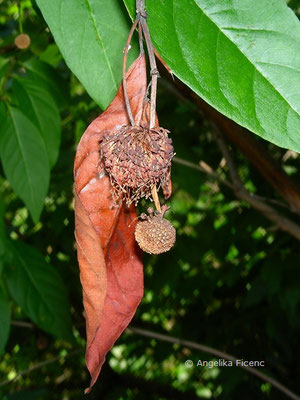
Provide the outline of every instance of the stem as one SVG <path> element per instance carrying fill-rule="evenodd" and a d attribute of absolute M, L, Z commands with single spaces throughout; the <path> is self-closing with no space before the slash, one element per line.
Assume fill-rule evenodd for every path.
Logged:
<path fill-rule="evenodd" d="M 75 355 L 81 353 L 83 350 L 80 348 L 71 351 L 65 356 L 58 356 L 54 358 L 47 360 L 41 362 L 32 366 L 27 369 L 20 371 L 14 378 L 3 381 L 0 383 L 0 387 L 6 386 L 7 385 L 13 382 L 17 379 L 22 376 L 30 373 L 35 370 L 39 369 L 45 366 L 59 361 Z"/>
<path fill-rule="evenodd" d="M 172 160 L 174 162 L 185 166 L 202 172 L 206 174 L 214 179 L 219 181 L 219 182 L 233 190 L 234 188 L 233 184 L 232 184 L 228 181 L 224 179 L 217 173 L 206 163 L 204 161 L 200 161 L 198 165 L 184 159 L 178 158 L 180 157 L 175 156 Z"/>
<path fill-rule="evenodd" d="M 22 33 L 23 33 L 23 10 L 21 2 L 19 0 L 18 7 L 18 16 L 19 28 L 19 32 Z"/>
<path fill-rule="evenodd" d="M 145 39 L 148 52 L 149 60 L 150 64 L 151 86 L 150 109 L 150 118 L 149 129 L 151 129 L 155 126 L 156 114 L 156 107 L 157 85 L 157 81 L 159 74 L 155 58 L 153 46 L 151 39 L 149 29 L 145 18 L 141 13 L 140 19 Z"/>
<path fill-rule="evenodd" d="M 11 325 L 18 326 L 23 328 L 27 328 L 32 329 L 35 327 L 34 324 L 33 324 L 29 322 L 23 321 L 11 320 Z"/>
<path fill-rule="evenodd" d="M 143 39 L 142 28 L 140 23 L 139 22 L 138 28 L 139 44 L 140 50 L 140 54 L 144 54 Z"/>
<path fill-rule="evenodd" d="M 139 14 L 145 14 L 145 0 L 136 0 L 136 13 Z"/>
<path fill-rule="evenodd" d="M 300 241 L 300 226 L 292 220 L 289 219 L 267 204 L 259 197 L 249 192 L 244 186 L 238 173 L 236 166 L 227 146 L 220 132 L 215 128 L 214 135 L 215 133 L 215 138 L 226 161 L 229 172 L 231 176 L 233 186 L 233 190 L 237 198 L 246 201 L 251 206 L 256 209 L 261 213 L 268 219 L 274 223 L 277 227 L 293 236 Z"/>
<path fill-rule="evenodd" d="M 128 93 L 127 87 L 126 70 L 127 59 L 129 48 L 133 33 L 139 21 L 139 18 L 137 17 L 132 26 L 129 33 L 125 46 L 124 50 L 123 65 L 123 89 L 126 108 L 131 125 L 134 127 L 135 123 L 131 109 Z"/>
<path fill-rule="evenodd" d="M 157 192 L 156 185 L 154 185 L 151 191 L 152 196 L 156 209 L 160 212 L 161 212 L 161 208 L 159 198 Z"/>
<path fill-rule="evenodd" d="M 149 60 L 150 64 L 151 86 L 150 109 L 150 116 L 149 129 L 151 129 L 155 126 L 156 118 L 156 107 L 157 85 L 157 81 L 159 74 L 154 53 L 154 50 L 148 26 L 146 21 L 147 15 L 145 8 L 145 0 L 136 0 L 136 6 L 137 18 L 139 18 L 145 39 L 148 52 Z"/>

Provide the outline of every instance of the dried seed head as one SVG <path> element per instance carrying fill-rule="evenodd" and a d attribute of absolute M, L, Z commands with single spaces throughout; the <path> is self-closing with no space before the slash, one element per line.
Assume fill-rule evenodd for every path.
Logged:
<path fill-rule="evenodd" d="M 100 145 L 101 157 L 104 163 L 105 169 L 110 177 L 113 197 L 116 202 L 120 199 L 125 201 L 128 206 L 132 203 L 137 204 L 138 200 L 144 197 L 147 198 L 151 196 L 151 190 L 154 185 L 166 184 L 169 177 L 172 157 L 174 156 L 172 142 L 168 135 L 169 131 L 159 127 L 151 129 L 138 126 L 128 126 L 124 125 L 117 128 L 112 132 L 108 131 L 103 134 Z"/>
<path fill-rule="evenodd" d="M 31 41 L 29 36 L 26 34 L 20 34 L 15 38 L 14 42 L 16 47 L 20 49 L 27 49 L 30 45 Z"/>
<path fill-rule="evenodd" d="M 150 215 L 146 220 L 138 222 L 135 229 L 135 238 L 141 249 L 146 252 L 150 254 L 160 254 L 168 251 L 174 246 L 176 239 L 176 233 L 175 229 L 171 223 L 167 220 L 163 218 L 165 210 L 160 213 L 154 214 L 148 210 Z"/>

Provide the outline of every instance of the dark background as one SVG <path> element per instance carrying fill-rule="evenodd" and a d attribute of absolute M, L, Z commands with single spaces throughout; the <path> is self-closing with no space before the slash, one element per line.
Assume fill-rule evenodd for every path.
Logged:
<path fill-rule="evenodd" d="M 137 327 L 206 345 L 246 360 L 265 360 L 265 367 L 261 371 L 279 381 L 295 392 L 299 392 L 300 360 L 299 336 L 300 332 L 300 256 L 298 240 L 280 230 L 262 214 L 237 198 L 232 190 L 193 166 L 185 166 L 175 159 L 172 175 L 174 190 L 170 203 L 171 211 L 167 216 L 177 229 L 177 242 L 173 250 L 158 257 L 145 255 L 145 295 L 131 325 Z M 6 228 L 10 237 L 36 247 L 57 270 L 66 284 L 71 307 L 74 341 L 66 341 L 48 334 L 34 325 L 18 305 L 12 302 L 12 320 L 10 334 L 5 353 L 0 357 L 1 392 L 6 400 L 63 400 L 81 399 L 90 379 L 84 363 L 85 331 L 80 283 L 74 243 L 73 190 L 72 166 L 77 143 L 86 127 L 101 112 L 66 66 L 37 8 L 28 1 L 24 1 L 24 31 L 30 35 L 33 44 L 21 57 L 36 57 L 51 65 L 62 82 L 61 88 L 65 101 L 61 111 L 62 123 L 62 141 L 59 160 L 52 171 L 50 189 L 38 227 L 34 224 L 22 202 L 14 193 L 0 168 L 0 195 L 5 207 Z M 185 367 L 184 360 L 214 360 L 219 358 L 183 345 L 173 344 L 127 331 L 120 338 L 108 356 L 98 382 L 90 395 L 90 399 L 241 399 L 281 399 L 286 398 L 280 391 L 244 370 L 235 367 L 225 368 Z M 206 162 L 221 178 L 231 180 L 214 135 L 213 115 L 190 98 L 190 93 L 163 78 L 159 81 L 158 112 L 161 125 L 170 130 L 177 157 L 198 166 L 200 161 Z M 243 183 L 249 191 L 284 204 L 272 203 L 273 207 L 294 221 L 299 223 L 299 217 L 240 151 L 231 143 L 233 156 Z M 15 51 L 9 47 L 18 32 L 16 1 L 0 0 L 0 56 L 6 58 L 15 57 Z M 300 167 L 298 155 L 255 138 L 276 163 L 280 164 L 283 172 L 296 180 Z M 29 372 L 29 368 L 48 360 L 49 363 Z M 11 382 L 3 382 L 14 378 L 20 371 L 27 371 L 24 375 Z M 299 3 L 290 1 L 289 5 L 299 12 Z M 145 209 L 146 203 L 142 202 L 141 209 Z"/>

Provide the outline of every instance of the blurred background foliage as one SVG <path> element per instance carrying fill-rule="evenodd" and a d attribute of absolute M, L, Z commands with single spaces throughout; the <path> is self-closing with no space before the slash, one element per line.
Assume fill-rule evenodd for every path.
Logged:
<path fill-rule="evenodd" d="M 34 1 L 0 0 L 0 74 L 1 100 L 21 109 L 20 93 L 14 89 L 14 81 L 26 75 L 46 91 L 61 121 L 61 142 L 58 158 L 51 171 L 49 188 L 41 216 L 34 222 L 28 210 L 12 188 L 0 165 L 0 327 L 0 350 L 1 399 L 10 400 L 59 400 L 80 399 L 89 380 L 84 360 L 85 332 L 81 291 L 74 240 L 72 165 L 77 144 L 86 127 L 101 111 L 67 67 Z M 175 248 L 169 253 L 158 257 L 145 255 L 145 296 L 131 325 L 208 345 L 243 359 L 266 361 L 263 372 L 280 381 L 295 392 L 299 391 L 300 360 L 300 293 L 299 244 L 297 240 L 277 229 L 259 213 L 237 199 L 231 191 L 199 170 L 174 162 L 172 175 L 174 188 L 169 216 L 177 230 L 178 239 Z M 185 360 L 215 360 L 212 356 L 188 348 L 125 332 L 110 353 L 98 383 L 90 395 L 90 399 L 255 399 L 283 399 L 283 394 L 268 384 L 238 368 L 203 367 L 185 368 Z M 171 130 L 177 157 L 198 165 L 202 160 L 225 178 L 226 170 L 222 164 L 222 155 L 214 140 L 209 121 L 197 111 L 196 106 L 171 93 L 169 84 L 162 78 L 159 82 L 158 111 L 161 125 Z M 277 199 L 276 192 L 236 149 L 235 154 L 240 174 L 246 187 L 262 196 Z M 286 157 L 286 150 L 264 142 L 266 148 L 290 176 L 297 176 L 300 168 L 299 157 Z M 12 45 L 20 29 L 19 18 L 21 6 L 23 17 L 22 29 L 32 38 L 29 49 L 21 51 Z M 295 0 L 288 3 L 299 14 L 300 4 Z M 48 317 L 47 312 L 56 314 Z"/>

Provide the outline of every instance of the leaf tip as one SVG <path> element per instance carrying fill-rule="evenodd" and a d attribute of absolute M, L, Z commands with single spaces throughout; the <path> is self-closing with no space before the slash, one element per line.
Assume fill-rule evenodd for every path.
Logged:
<path fill-rule="evenodd" d="M 91 389 L 91 387 L 89 387 L 84 390 L 84 395 L 86 395 L 90 393 Z"/>

